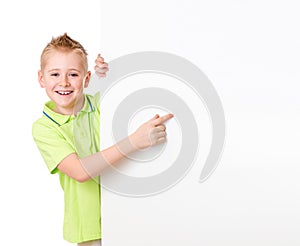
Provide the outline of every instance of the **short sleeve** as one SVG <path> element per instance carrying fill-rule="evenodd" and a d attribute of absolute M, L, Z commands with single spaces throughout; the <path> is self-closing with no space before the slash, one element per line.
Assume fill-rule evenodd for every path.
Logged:
<path fill-rule="evenodd" d="M 47 166 L 52 175 L 58 171 L 57 167 L 60 162 L 66 157 L 71 154 L 75 152 L 74 148 L 64 137 L 56 128 L 43 125 L 35 122 L 32 127 L 32 135 L 41 155 Z"/>

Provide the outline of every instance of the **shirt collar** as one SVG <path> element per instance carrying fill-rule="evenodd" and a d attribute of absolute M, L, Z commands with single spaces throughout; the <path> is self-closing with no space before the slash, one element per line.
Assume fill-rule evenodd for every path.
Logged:
<path fill-rule="evenodd" d="M 63 115 L 58 113 L 54 111 L 55 105 L 56 104 L 52 101 L 48 101 L 50 102 L 45 103 L 43 112 L 44 116 L 48 118 L 53 122 L 59 126 L 60 126 L 66 123 L 72 118 L 74 118 L 74 115 Z M 85 96 L 85 100 L 83 108 L 79 111 L 82 112 L 91 112 L 95 110 L 95 108 L 93 104 L 93 100 L 91 100 L 90 96 L 86 95 Z"/>
<path fill-rule="evenodd" d="M 84 105 L 82 109 L 79 111 L 86 112 L 91 112 L 95 110 L 95 108 L 93 104 L 93 100 L 92 100 L 91 96 L 87 95 L 85 95 L 85 100 Z"/>

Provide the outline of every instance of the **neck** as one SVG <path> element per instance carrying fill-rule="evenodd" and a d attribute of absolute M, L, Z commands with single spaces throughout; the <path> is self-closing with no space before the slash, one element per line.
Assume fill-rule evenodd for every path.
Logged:
<path fill-rule="evenodd" d="M 78 98 L 74 104 L 74 105 L 67 107 L 57 107 L 57 105 L 54 109 L 55 112 L 60 114 L 67 115 L 75 115 L 75 117 L 82 108 L 83 108 L 85 100 L 85 98 L 84 94 L 79 98 Z"/>

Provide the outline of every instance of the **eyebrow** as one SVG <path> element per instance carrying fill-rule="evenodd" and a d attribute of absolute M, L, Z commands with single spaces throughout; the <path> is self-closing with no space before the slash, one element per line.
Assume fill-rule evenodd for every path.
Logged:
<path fill-rule="evenodd" d="M 56 68 L 52 69 L 46 71 L 48 72 L 59 71 L 62 69 Z M 71 69 L 68 69 L 68 71 L 76 71 L 80 73 L 81 71 L 77 69 L 73 68 L 69 68 Z"/>

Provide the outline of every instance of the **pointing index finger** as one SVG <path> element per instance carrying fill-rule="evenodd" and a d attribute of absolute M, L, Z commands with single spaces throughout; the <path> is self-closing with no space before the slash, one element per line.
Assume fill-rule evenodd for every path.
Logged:
<path fill-rule="evenodd" d="M 167 114 L 154 120 L 154 122 L 153 122 L 155 126 L 158 125 L 159 125 L 172 118 L 173 118 L 174 115 L 172 114 Z"/>

